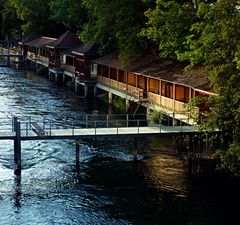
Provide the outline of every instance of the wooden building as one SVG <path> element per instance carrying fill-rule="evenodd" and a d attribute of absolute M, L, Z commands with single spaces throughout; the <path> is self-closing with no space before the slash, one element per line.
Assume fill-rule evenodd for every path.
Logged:
<path fill-rule="evenodd" d="M 49 52 L 46 46 L 46 45 L 56 41 L 56 39 L 42 36 L 37 38 L 23 43 L 22 46 L 22 47 L 24 51 L 24 55 L 28 61 L 29 61 L 32 63 L 38 63 L 48 67 L 49 61 Z"/>
<path fill-rule="evenodd" d="M 156 109 L 163 109 L 168 112 L 181 112 L 186 111 L 186 103 L 196 96 L 206 96 L 213 95 L 207 75 L 200 66 L 194 68 L 188 71 L 185 70 L 186 65 L 180 62 L 160 59 L 158 56 L 148 55 L 141 57 L 129 59 L 125 62 L 121 61 L 117 52 L 98 58 L 97 50 L 98 46 L 94 43 L 87 43 L 83 44 L 79 38 L 71 32 L 67 31 L 57 39 L 45 37 L 39 37 L 33 40 L 27 41 L 22 45 L 27 59 L 32 62 L 48 67 L 49 75 L 54 74 L 55 80 L 71 80 L 77 90 L 79 86 L 84 86 L 86 97 L 88 92 L 88 87 L 94 87 L 94 94 L 96 87 L 129 100 L 143 103 L 147 108 Z M 207 110 L 208 104 L 203 104 L 194 109 L 197 112 Z"/>
<path fill-rule="evenodd" d="M 76 77 L 81 81 L 83 81 L 96 80 L 97 76 L 96 77 L 97 74 L 92 73 L 92 60 L 96 59 L 98 57 L 98 53 L 97 52 L 98 48 L 97 44 L 93 43 L 85 43 L 72 51 L 72 53 L 75 58 Z"/>
<path fill-rule="evenodd" d="M 114 53 L 94 60 L 93 63 L 97 69 L 97 75 L 98 83 L 109 88 L 116 94 L 116 90 L 129 96 L 136 101 L 144 101 L 149 106 L 154 109 L 159 108 L 164 109 L 170 112 L 182 112 L 186 110 L 186 105 L 190 100 L 192 98 L 196 96 L 207 96 L 211 95 L 210 82 L 207 75 L 200 66 L 186 72 L 184 63 L 167 60 L 162 60 L 157 56 L 147 55 L 142 57 L 131 59 L 126 62 L 122 62 L 119 57 L 118 53 Z M 200 110 L 204 110 L 203 106 Z"/>
<path fill-rule="evenodd" d="M 62 51 L 66 51 L 76 47 L 82 44 L 81 40 L 73 33 L 69 31 L 67 31 L 56 40 L 55 41 L 51 43 L 46 45 L 49 51 L 49 66 L 59 68 L 61 64 L 60 63 L 60 55 Z"/>

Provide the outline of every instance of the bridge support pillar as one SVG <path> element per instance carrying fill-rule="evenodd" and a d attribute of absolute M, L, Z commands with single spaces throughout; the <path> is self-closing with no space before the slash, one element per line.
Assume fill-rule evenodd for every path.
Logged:
<path fill-rule="evenodd" d="M 16 165 L 15 173 L 20 173 L 21 169 L 21 131 L 20 122 L 18 122 L 16 117 L 14 117 L 13 121 L 14 129 L 15 133 L 16 131 L 16 135 L 14 141 L 14 157 L 15 167 Z"/>
<path fill-rule="evenodd" d="M 113 103 L 112 99 L 113 101 L 112 97 L 113 97 L 111 92 L 109 92 L 109 104 L 112 104 Z"/>
<path fill-rule="evenodd" d="M 126 112 L 127 112 L 130 106 L 130 100 L 126 98 Z"/>
<path fill-rule="evenodd" d="M 94 86 L 94 97 L 97 97 L 97 91 L 98 91 L 96 86 Z"/>
<path fill-rule="evenodd" d="M 138 154 L 137 147 L 138 149 L 137 137 L 134 137 L 133 140 L 133 160 L 136 161 L 138 160 L 137 156 Z"/>
<path fill-rule="evenodd" d="M 55 74 L 54 74 L 50 71 L 49 70 L 48 77 L 50 81 L 56 80 L 55 79 Z"/>
<path fill-rule="evenodd" d="M 78 138 L 76 141 L 76 171 L 79 172 L 80 168 L 80 141 Z"/>
<path fill-rule="evenodd" d="M 88 95 L 88 85 L 85 84 L 84 89 L 84 97 L 86 98 Z"/>
<path fill-rule="evenodd" d="M 75 93 L 77 94 L 79 91 L 79 85 L 75 79 Z"/>
<path fill-rule="evenodd" d="M 61 73 L 56 72 L 55 75 L 55 82 L 58 83 L 62 84 L 63 82 L 63 74 Z"/>

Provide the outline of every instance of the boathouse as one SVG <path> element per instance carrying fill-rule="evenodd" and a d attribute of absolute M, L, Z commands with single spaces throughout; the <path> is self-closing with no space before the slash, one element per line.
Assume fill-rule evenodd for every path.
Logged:
<path fill-rule="evenodd" d="M 91 61 L 96 58 L 97 58 L 98 54 L 97 53 L 97 45 L 94 43 L 84 43 L 79 46 L 73 49 L 61 52 L 61 58 L 60 56 L 61 62 L 61 68 L 64 72 L 64 81 L 67 76 L 72 78 L 76 78 L 76 81 L 83 83 L 87 82 L 94 79 L 96 80 L 96 76 L 94 77 L 91 76 Z"/>
<path fill-rule="evenodd" d="M 193 98 L 197 96 L 207 96 L 212 95 L 210 84 L 208 76 L 201 66 L 196 66 L 190 70 L 186 70 L 186 64 L 177 61 L 161 59 L 155 55 L 148 55 L 132 58 L 126 61 L 122 61 L 119 56 L 118 51 L 99 58 L 97 53 L 98 47 L 95 43 L 83 43 L 76 35 L 69 31 L 67 31 L 57 39 L 45 37 L 40 37 L 24 43 L 24 47 L 26 50 L 26 58 L 33 63 L 40 64 L 48 68 L 50 74 L 54 74 L 55 81 L 59 80 L 64 81 L 67 79 L 71 81 L 77 92 L 80 85 L 84 87 L 84 96 L 87 96 L 89 87 L 93 87 L 96 95 L 96 89 L 100 89 L 108 92 L 110 104 L 114 94 L 125 99 L 127 108 L 132 102 L 136 102 L 150 110 L 162 110 L 168 113 L 173 113 L 186 112 L 186 104 Z M 197 114 L 208 107 L 205 103 L 194 109 Z"/>
<path fill-rule="evenodd" d="M 204 71 L 202 67 L 196 67 L 188 71 L 185 70 L 186 64 L 174 61 L 161 59 L 157 56 L 147 55 L 143 57 L 133 58 L 124 62 L 120 59 L 119 54 L 116 52 L 100 58 L 93 61 L 93 66 L 97 71 L 97 87 L 110 93 L 110 100 L 113 94 L 126 98 L 128 104 L 128 100 L 138 102 L 150 109 L 155 110 L 161 109 L 167 112 L 182 112 L 186 111 L 186 105 L 190 100 L 192 98 L 196 96 L 208 96 L 213 94 L 210 87 L 210 82 L 207 75 Z M 198 111 L 199 107 L 194 110 Z M 203 106 L 200 110 L 204 110 Z"/>
<path fill-rule="evenodd" d="M 55 38 L 45 37 L 43 36 L 26 42 L 22 44 L 24 53 L 24 55 L 26 58 L 27 62 L 29 62 L 34 65 L 38 65 L 37 64 L 47 67 L 49 66 L 49 50 L 45 46 L 57 40 Z"/>
<path fill-rule="evenodd" d="M 66 51 L 71 49 L 82 44 L 82 41 L 73 33 L 69 31 L 67 31 L 62 35 L 55 41 L 51 43 L 46 45 L 46 46 L 49 50 L 49 67 L 58 68 L 60 67 L 60 55 L 62 51 Z"/>

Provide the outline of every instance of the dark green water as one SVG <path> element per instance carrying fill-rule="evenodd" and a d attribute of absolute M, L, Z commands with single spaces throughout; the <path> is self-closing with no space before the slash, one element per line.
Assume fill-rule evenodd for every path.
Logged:
<path fill-rule="evenodd" d="M 13 141 L 0 141 L 0 225 L 11 224 L 15 225 L 62 224 L 122 224 L 197 225 L 235 225 L 240 224 L 238 215 L 239 193 L 239 186 L 220 179 L 207 179 L 191 178 L 188 173 L 188 162 L 180 158 L 173 146 L 171 139 L 162 139 L 156 138 L 146 138 L 139 140 L 139 160 L 137 164 L 132 162 L 131 145 L 131 139 L 107 139 L 81 140 L 81 158 L 80 173 L 76 173 L 75 162 L 75 146 L 73 141 L 28 141 L 22 143 L 22 152 L 23 168 L 21 177 L 14 177 L 13 148 Z M 35 116 L 44 115 L 51 118 L 82 115 L 87 113 L 100 114 L 109 112 L 108 106 L 98 100 L 90 99 L 84 100 L 76 96 L 71 92 L 59 87 L 42 77 L 8 68 L 0 68 L 0 117 L 15 115 L 20 116 Z"/>

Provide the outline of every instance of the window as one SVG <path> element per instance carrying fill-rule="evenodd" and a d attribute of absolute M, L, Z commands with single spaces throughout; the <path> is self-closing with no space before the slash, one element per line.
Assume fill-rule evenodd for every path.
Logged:
<path fill-rule="evenodd" d="M 118 78 L 119 82 L 126 83 L 125 72 L 122 70 L 118 70 Z"/>
<path fill-rule="evenodd" d="M 147 78 L 143 76 L 139 76 L 141 75 L 137 76 L 138 82 L 138 88 L 144 89 L 145 91 L 147 84 L 146 86 L 147 80 Z"/>
<path fill-rule="evenodd" d="M 162 88 L 161 92 L 162 96 L 168 97 L 169 98 L 173 98 L 173 84 L 171 83 L 165 82 L 167 81 L 162 81 Z"/>
<path fill-rule="evenodd" d="M 127 75 L 128 79 L 128 83 L 129 85 L 136 86 L 136 75 L 131 73 L 128 73 L 128 77 Z"/>
<path fill-rule="evenodd" d="M 176 100 L 187 103 L 188 101 L 189 103 L 189 89 L 190 88 L 186 87 L 180 85 L 176 85 L 176 89 L 175 93 L 176 97 L 175 95 Z"/>
<path fill-rule="evenodd" d="M 156 94 L 159 94 L 159 80 L 151 78 L 149 80 L 149 91 Z"/>
<path fill-rule="evenodd" d="M 110 69 L 110 78 L 114 80 L 117 80 L 117 69 L 111 68 Z"/>

